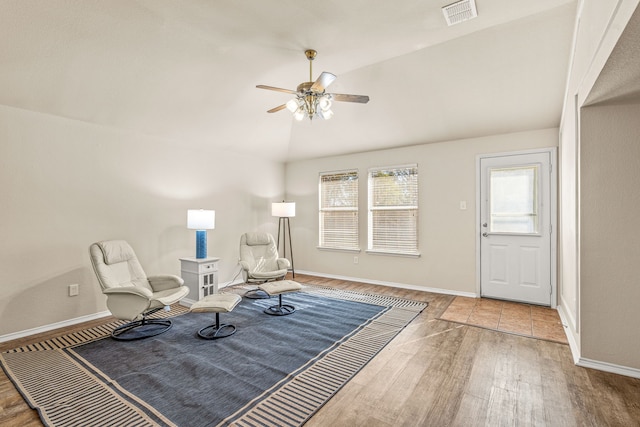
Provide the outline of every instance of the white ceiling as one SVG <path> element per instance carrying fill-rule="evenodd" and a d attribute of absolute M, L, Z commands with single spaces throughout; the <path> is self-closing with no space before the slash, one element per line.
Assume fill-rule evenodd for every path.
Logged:
<path fill-rule="evenodd" d="M 190 149 L 205 150 L 229 149 L 283 161 L 559 126 L 576 10 L 576 0 L 476 0 L 479 17 L 448 28 L 440 8 L 453 0 L 406 0 L 396 1 L 354 0 L 215 0 L 0 0 L 0 104 L 157 136 Z M 339 75 L 329 92 L 370 95 L 369 104 L 334 103 L 335 116 L 330 121 L 295 122 L 287 110 L 267 115 L 266 110 L 286 102 L 291 95 L 256 89 L 257 83 L 292 89 L 308 78 L 307 47 L 319 51 L 314 64 L 314 78 L 323 70 Z"/>

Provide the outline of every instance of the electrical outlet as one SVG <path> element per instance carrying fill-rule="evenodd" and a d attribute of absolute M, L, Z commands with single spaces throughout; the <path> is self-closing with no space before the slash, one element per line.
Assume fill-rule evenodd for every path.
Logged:
<path fill-rule="evenodd" d="M 77 296 L 79 293 L 79 285 L 77 284 L 72 284 L 68 285 L 68 295 L 71 296 Z"/>
<path fill-rule="evenodd" d="M 359 261 L 358 256 L 354 256 L 353 262 L 354 264 L 358 264 Z"/>

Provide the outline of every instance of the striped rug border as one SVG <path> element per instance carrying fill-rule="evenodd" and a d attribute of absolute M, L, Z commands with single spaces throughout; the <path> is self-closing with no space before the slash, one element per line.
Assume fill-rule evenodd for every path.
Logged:
<path fill-rule="evenodd" d="M 388 309 L 356 331 L 345 338 L 305 369 L 267 391 L 253 403 L 224 420 L 217 426 L 260 427 L 301 426 L 312 416 L 420 313 L 427 307 L 429 303 L 381 295 L 369 294 L 352 291 L 306 285 L 302 291 L 313 294 L 388 307 Z"/>
<path fill-rule="evenodd" d="M 137 405 L 131 403 L 113 390 L 113 384 L 98 380 L 95 375 L 79 364 L 61 349 L 2 354 L 3 367 L 30 406 L 37 409 L 41 419 L 45 425 L 60 426 L 68 426 L 79 425 L 78 414 L 82 414 L 81 426 L 123 426 L 140 427 L 175 426 L 170 421 L 156 411 L 150 410 L 148 414 Z M 47 366 L 47 370 L 43 371 L 42 366 Z"/>
<path fill-rule="evenodd" d="M 419 301 L 400 298 L 391 296 L 376 294 L 371 294 L 354 291 L 338 289 L 328 287 L 324 287 L 315 285 L 303 284 L 303 291 L 331 298 L 335 298 L 360 302 L 383 306 L 412 308 L 420 312 L 426 308 L 428 303 Z"/>
<path fill-rule="evenodd" d="M 23 346 L 8 350 L 2 353 L 17 353 L 61 349 L 70 348 L 90 342 L 102 339 L 110 336 L 112 331 L 117 327 L 128 322 L 117 320 L 112 322 L 71 333 L 66 334 L 36 343 Z M 166 318 L 178 316 L 187 313 L 189 309 L 178 304 L 174 304 L 169 311 L 160 310 L 147 318 Z"/>
<path fill-rule="evenodd" d="M 0 364 L 30 406 L 37 409 L 44 425 L 76 425 L 70 421 L 80 408 L 88 411 L 82 425 L 122 425 L 139 427 L 173 424 L 143 402 L 131 403 L 131 396 L 123 397 L 123 391 L 112 388 L 67 354 L 63 350 L 108 337 L 114 328 L 126 322 L 114 321 L 106 324 L 63 335 L 32 344 L 22 346 L 0 353 Z M 240 426 L 301 426 L 316 412 L 422 311 L 427 307 L 428 303 L 381 295 L 303 284 L 303 292 L 330 298 L 347 300 L 387 307 L 382 313 L 336 343 L 289 377 L 219 425 Z M 57 365 L 53 377 L 64 376 L 64 386 L 53 390 L 39 374 L 43 366 Z M 176 303 L 169 312 L 161 311 L 150 317 L 159 318 L 174 317 L 189 312 L 188 308 Z M 243 290 L 243 285 L 222 289 L 222 292 L 235 292 Z"/>

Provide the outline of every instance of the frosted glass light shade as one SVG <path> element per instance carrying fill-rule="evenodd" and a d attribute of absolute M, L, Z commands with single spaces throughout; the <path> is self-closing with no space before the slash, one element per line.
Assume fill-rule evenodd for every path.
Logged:
<path fill-rule="evenodd" d="M 305 115 L 304 110 L 303 112 L 302 108 L 298 108 L 294 114 L 294 117 L 296 121 L 301 121 L 304 119 Z"/>
<path fill-rule="evenodd" d="M 272 216 L 277 217 L 295 217 L 295 202 L 286 202 L 276 202 L 272 203 Z"/>
<path fill-rule="evenodd" d="M 189 229 L 201 230 L 214 229 L 215 227 L 215 210 L 201 210 L 188 210 L 187 225 Z"/>
<path fill-rule="evenodd" d="M 298 102 L 295 100 L 297 99 L 291 99 L 286 103 L 286 107 L 290 112 L 294 113 L 299 107 Z"/>
<path fill-rule="evenodd" d="M 330 109 L 332 104 L 330 99 L 327 97 L 323 97 L 319 100 L 318 104 L 321 109 L 321 110 L 326 111 Z"/>
<path fill-rule="evenodd" d="M 321 110 L 319 113 L 321 117 L 325 120 L 330 120 L 333 115 L 334 114 L 332 110 L 328 109 L 326 110 Z"/>

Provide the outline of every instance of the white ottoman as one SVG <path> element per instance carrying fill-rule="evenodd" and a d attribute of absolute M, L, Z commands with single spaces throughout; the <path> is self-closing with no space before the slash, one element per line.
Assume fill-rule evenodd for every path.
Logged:
<path fill-rule="evenodd" d="M 294 305 L 282 304 L 282 294 L 292 292 L 296 292 L 302 289 L 302 285 L 294 281 L 288 280 L 283 280 L 281 281 L 274 281 L 261 284 L 258 288 L 271 296 L 278 295 L 279 299 L 279 303 L 264 310 L 266 314 L 281 316 L 291 314 L 296 311 Z"/>
<path fill-rule="evenodd" d="M 190 312 L 201 313 L 215 313 L 216 323 L 205 327 L 198 331 L 198 336 L 205 339 L 214 339 L 226 337 L 235 333 L 236 329 L 234 325 L 228 324 L 220 324 L 219 317 L 220 313 L 224 313 L 231 312 L 241 300 L 240 296 L 236 294 L 212 294 L 193 304 L 190 308 Z"/>

